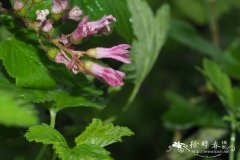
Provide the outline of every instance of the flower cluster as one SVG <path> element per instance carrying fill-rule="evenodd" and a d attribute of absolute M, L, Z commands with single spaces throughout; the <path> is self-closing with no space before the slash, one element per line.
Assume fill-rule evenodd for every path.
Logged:
<path fill-rule="evenodd" d="M 68 0 L 53 0 L 50 10 L 46 9 L 36 11 L 36 20 L 32 22 L 28 20 L 28 25 L 32 27 L 35 31 L 43 33 L 45 39 L 47 39 L 55 48 L 47 48 L 42 42 L 41 44 L 45 49 L 48 53 L 49 57 L 53 59 L 57 63 L 64 65 L 75 74 L 81 72 L 88 75 L 93 75 L 98 79 L 112 86 L 121 86 L 124 84 L 123 79 L 126 75 L 124 73 L 114 69 L 102 66 L 98 64 L 91 61 L 82 60 L 82 57 L 87 56 L 91 58 L 98 59 L 108 58 L 116 60 L 127 64 L 131 63 L 130 59 L 129 54 L 130 45 L 125 44 L 121 44 L 110 48 L 105 48 L 99 47 L 90 49 L 86 51 L 81 51 L 75 50 L 75 45 L 80 44 L 83 39 L 90 36 L 97 35 L 103 35 L 109 33 L 111 30 L 111 23 L 116 22 L 116 18 L 111 15 L 105 16 L 100 19 L 96 21 L 90 21 L 88 16 L 84 16 L 82 10 L 77 6 L 70 7 Z M 79 23 L 76 28 L 72 33 L 65 35 L 63 34 L 54 38 L 51 34 L 54 28 L 54 22 L 62 19 L 66 20 L 66 18 L 70 20 L 76 21 Z M 25 3 L 20 0 L 14 0 L 14 8 L 17 13 L 24 7 Z"/>

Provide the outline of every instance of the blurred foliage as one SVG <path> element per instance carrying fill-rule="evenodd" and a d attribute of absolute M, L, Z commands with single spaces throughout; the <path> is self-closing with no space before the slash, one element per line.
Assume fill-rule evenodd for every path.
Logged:
<path fill-rule="evenodd" d="M 72 0 L 71 4 L 79 4 L 89 18 L 95 20 L 104 15 L 111 14 L 117 18 L 113 33 L 105 38 L 93 37 L 83 42 L 83 48 L 115 45 L 119 43 L 127 43 L 132 44 L 132 65 L 121 65 L 108 60 L 104 61 L 115 68 L 119 68 L 127 72 L 126 86 L 118 88 L 110 88 L 102 83 L 81 75 L 75 76 L 62 66 L 54 64 L 48 59 L 43 50 L 39 47 L 36 36 L 31 31 L 24 29 L 24 25 L 18 17 L 13 18 L 5 14 L 0 14 L 0 125 L 0 159 L 8 160 L 17 159 L 35 159 L 37 155 L 41 157 L 39 151 L 42 146 L 35 143 L 29 143 L 23 138 L 27 127 L 40 123 L 49 123 L 48 109 L 53 105 L 59 112 L 56 123 L 56 130 L 45 124 L 31 127 L 25 136 L 29 140 L 53 145 L 58 154 L 63 158 L 71 151 L 75 157 L 84 156 L 89 159 L 96 155 L 95 159 L 109 159 L 109 151 L 114 159 L 124 160 L 145 159 L 173 160 L 204 159 L 187 153 L 180 153 L 176 150 L 167 154 L 166 150 L 177 140 L 188 144 L 193 140 L 199 141 L 211 139 L 226 140 L 230 143 L 229 137 L 239 134 L 240 98 L 240 89 L 239 85 L 240 75 L 240 23 L 239 19 L 240 11 L 240 0 L 234 0 L 113 0 Z M 96 119 L 91 123 L 93 117 L 99 118 L 129 127 L 136 134 L 124 142 L 103 148 L 107 145 L 121 140 L 122 136 L 133 135 L 129 129 L 107 125 L 103 122 Z M 35 19 L 35 10 L 50 7 L 50 1 L 45 1 L 34 6 L 28 15 L 30 19 Z M 68 31 L 78 24 L 67 22 L 59 27 L 55 34 Z M 214 35 L 211 25 L 214 19 L 217 26 L 219 41 L 219 46 L 216 46 L 212 40 Z M 239 160 L 239 142 L 235 142 L 235 155 Z M 3 1 L 3 8 L 11 8 L 10 1 Z M 45 157 L 51 156 L 51 148 L 46 146 Z M 228 154 L 224 154 L 220 159 L 228 159 Z M 122 131 L 116 133 L 114 129 Z M 74 137 L 78 137 L 75 144 Z M 83 153 L 78 151 L 88 151 Z"/>

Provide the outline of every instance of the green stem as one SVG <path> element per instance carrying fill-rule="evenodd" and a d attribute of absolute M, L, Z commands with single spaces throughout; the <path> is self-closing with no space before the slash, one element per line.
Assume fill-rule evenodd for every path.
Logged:
<path fill-rule="evenodd" d="M 235 125 L 236 121 L 235 123 L 235 118 L 234 118 L 231 123 L 231 133 L 230 142 L 230 146 L 235 146 L 236 136 L 236 123 Z M 234 160 L 235 158 L 234 150 L 231 150 L 230 148 L 229 160 Z"/>
<path fill-rule="evenodd" d="M 209 15 L 209 26 L 211 33 L 212 40 L 215 45 L 215 46 L 219 47 L 220 45 L 220 41 L 219 28 L 216 16 L 216 0 L 207 0 L 208 9 Z"/>
<path fill-rule="evenodd" d="M 54 128 L 55 128 L 56 115 L 57 113 L 52 107 L 50 110 L 50 126 Z"/>
<path fill-rule="evenodd" d="M 57 112 L 52 108 L 50 110 L 50 126 L 54 128 L 55 128 L 56 116 Z M 57 159 L 56 158 L 56 155 L 54 151 L 53 150 L 52 159 L 53 160 Z"/>

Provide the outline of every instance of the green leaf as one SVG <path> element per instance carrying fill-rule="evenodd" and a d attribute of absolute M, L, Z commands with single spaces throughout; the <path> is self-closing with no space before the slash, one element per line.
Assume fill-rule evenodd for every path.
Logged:
<path fill-rule="evenodd" d="M 167 5 L 163 5 L 157 12 L 155 17 L 153 13 L 147 2 L 139 0 L 132 0 L 128 2 L 129 9 L 132 15 L 132 21 L 134 33 L 136 37 L 132 45 L 132 55 L 135 67 L 136 72 L 135 81 L 135 88 L 132 93 L 129 100 L 128 105 L 132 102 L 136 95 L 142 83 L 151 70 L 156 61 L 159 54 L 160 50 L 165 42 L 167 35 L 169 27 L 169 8 Z"/>
<path fill-rule="evenodd" d="M 223 103 L 228 105 L 231 106 L 233 105 L 233 94 L 232 87 L 230 79 L 227 74 L 224 73 L 217 64 L 209 60 L 205 59 L 203 64 L 204 70 L 203 72 L 208 79 L 211 84 L 213 85 L 217 92 L 219 96 Z"/>
<path fill-rule="evenodd" d="M 38 103 L 52 102 L 54 104 L 52 105 L 56 107 L 56 110 L 60 110 L 69 107 L 90 107 L 98 109 L 100 109 L 104 108 L 104 103 L 99 99 L 94 96 L 91 96 L 87 97 L 83 95 L 75 94 L 77 95 L 69 95 L 71 94 L 64 90 L 56 90 L 58 89 L 52 90 L 48 90 L 30 89 L 22 88 L 18 87 L 11 83 L 1 74 L 0 75 L 0 90 L 6 91 L 10 91 L 16 94 L 20 97 L 29 102 Z M 88 93 L 86 90 L 84 94 Z"/>
<path fill-rule="evenodd" d="M 116 17 L 117 21 L 115 24 L 116 29 L 121 36 L 125 38 L 128 42 L 128 43 L 132 42 L 133 36 L 133 34 L 130 21 L 129 22 L 130 17 L 130 13 L 129 13 L 127 5 L 126 0 L 115 0 L 111 1 L 107 0 L 80 0 L 82 1 L 76 0 L 72 0 L 72 4 L 80 6 L 83 10 L 85 15 L 89 15 L 90 19 L 96 20 L 106 15 L 114 15 L 112 16 Z"/>
<path fill-rule="evenodd" d="M 43 125 L 38 125 L 31 127 L 25 135 L 28 141 L 33 142 L 31 141 L 40 142 L 44 144 L 56 144 L 60 143 L 63 144 L 67 144 L 63 136 L 56 130 L 50 126 L 46 124 L 41 124 Z"/>
<path fill-rule="evenodd" d="M 56 152 L 63 160 L 67 160 L 67 158 L 69 158 L 71 154 L 70 148 L 69 148 L 67 143 L 64 137 L 56 130 L 50 126 L 46 124 L 41 124 L 43 125 L 37 125 L 29 128 L 29 129 L 25 135 L 26 139 L 31 142 L 33 141 L 38 142 L 40 142 L 44 144 L 52 144 Z"/>
<path fill-rule="evenodd" d="M 200 53 L 210 56 L 218 60 L 224 61 L 227 57 L 225 53 L 216 47 L 209 41 L 204 38 L 199 34 L 195 28 L 188 23 L 180 20 L 173 20 L 171 21 L 170 34 L 171 38 L 172 38 L 183 44 L 188 46 L 199 51 L 200 51 Z"/>
<path fill-rule="evenodd" d="M 21 99 L 19 98 L 13 93 L 1 90 L 0 93 L 0 124 L 2 124 L 8 126 L 27 127 L 37 124 L 38 122 L 37 112 L 33 106 L 27 103 Z"/>
<path fill-rule="evenodd" d="M 208 1 L 202 0 L 180 0 L 182 1 L 176 0 L 172 0 L 172 1 L 176 7 L 177 11 L 178 9 L 182 15 L 195 22 L 195 23 L 202 24 L 206 24 L 208 21 L 208 17 L 210 13 L 208 13 L 210 9 L 213 10 L 211 7 L 214 7 L 214 10 L 216 18 L 219 19 L 220 17 L 228 12 L 235 7 L 239 7 L 240 6 L 240 2 L 237 0 L 218 0 L 214 1 L 206 0 Z"/>
<path fill-rule="evenodd" d="M 0 58 L 2 61 L 8 72 L 11 77 L 16 78 L 16 82 L 17 86 L 23 87 L 40 88 L 48 88 L 53 87 L 55 86 L 55 82 L 50 76 L 46 67 L 42 64 L 40 59 L 37 54 L 37 51 L 33 46 L 20 41 L 14 38 L 12 38 L 7 40 L 0 43 Z"/>
<path fill-rule="evenodd" d="M 104 124 L 103 123 L 101 120 L 97 119 L 93 119 L 92 123 L 88 126 L 84 132 L 75 139 L 76 144 L 93 144 L 102 147 L 104 147 L 116 142 L 122 142 L 122 141 L 121 137 L 126 136 L 131 136 L 135 134 L 131 131 L 131 130 L 126 127 L 114 126 L 114 125 L 110 123 Z"/>
<path fill-rule="evenodd" d="M 39 10 L 49 9 L 50 10 L 52 2 L 53 1 L 47 0 L 42 0 L 41 2 L 34 5 L 33 6 L 29 11 L 27 15 L 27 17 L 33 20 L 37 19 L 36 18 L 36 11 Z"/>
<path fill-rule="evenodd" d="M 69 147 L 64 137 L 56 130 L 50 126 L 45 124 L 35 126 L 31 127 L 25 135 L 28 141 L 40 142 L 44 144 L 52 144 L 56 152 L 62 160 L 111 160 L 113 159 L 109 156 L 109 152 L 103 148 L 105 146 L 121 140 L 121 136 L 129 136 L 133 134 L 130 130 L 124 127 L 115 127 L 111 124 L 104 124 L 99 120 L 95 119 L 91 125 L 82 133 L 80 137 L 76 138 L 76 146 L 72 148 Z"/>
<path fill-rule="evenodd" d="M 0 24 L 0 42 L 6 40 L 8 38 L 12 37 L 12 33 L 8 31 L 6 27 L 5 26 L 1 26 Z"/>
<path fill-rule="evenodd" d="M 109 155 L 110 153 L 103 148 L 95 145 L 85 144 L 77 145 L 77 146 L 71 150 L 71 154 L 73 154 L 69 157 L 73 158 L 70 160 L 112 160 L 112 159 Z M 66 159 L 67 160 L 71 158 Z"/>
<path fill-rule="evenodd" d="M 196 126 L 202 126 L 207 127 L 205 126 L 214 127 L 221 127 L 225 126 L 224 123 L 221 118 L 215 111 L 204 105 L 198 104 L 193 104 L 190 102 L 185 98 L 173 92 L 167 92 L 166 95 L 167 98 L 170 103 L 170 107 L 162 116 L 164 123 L 168 128 L 175 129 L 187 129 Z M 200 117 L 195 115 L 201 115 Z"/>

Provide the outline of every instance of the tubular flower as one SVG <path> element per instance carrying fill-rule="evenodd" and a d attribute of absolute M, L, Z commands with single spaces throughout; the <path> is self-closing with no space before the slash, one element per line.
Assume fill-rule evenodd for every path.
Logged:
<path fill-rule="evenodd" d="M 125 85 L 124 84 L 123 79 L 125 76 L 126 75 L 122 72 L 115 70 L 111 68 L 104 67 L 92 62 L 86 62 L 85 65 L 87 73 L 88 74 L 90 74 L 94 76 L 98 79 L 105 82 L 106 83 L 114 87 L 119 86 Z"/>
<path fill-rule="evenodd" d="M 54 14 L 59 14 L 65 10 L 67 9 L 68 5 L 68 0 L 53 0 L 53 2 L 51 8 L 51 12 Z"/>
<path fill-rule="evenodd" d="M 20 0 L 14 0 L 13 3 L 13 7 L 15 11 L 20 11 L 25 5 L 25 3 Z"/>
<path fill-rule="evenodd" d="M 74 6 L 70 11 L 68 15 L 68 18 L 73 20 L 78 21 L 80 20 L 80 16 L 81 16 L 83 12 L 82 11 L 78 6 Z"/>
<path fill-rule="evenodd" d="M 105 16 L 99 20 L 98 21 L 88 22 L 88 18 L 86 15 L 83 19 L 82 22 L 80 22 L 76 30 L 72 33 L 71 38 L 74 42 L 77 42 L 86 37 L 97 34 L 103 34 L 111 31 L 110 23 L 111 25 L 111 23 L 116 21 L 116 19 L 111 15 L 107 16 Z"/>
<path fill-rule="evenodd" d="M 129 55 L 129 50 L 127 49 L 131 48 L 131 46 L 126 44 L 122 44 L 115 46 L 111 48 L 101 48 L 89 49 L 86 54 L 90 57 L 92 57 L 98 59 L 105 58 L 109 58 L 114 59 L 120 61 L 124 63 L 130 64 L 131 63 Z"/>
<path fill-rule="evenodd" d="M 35 19 L 41 22 L 47 21 L 46 20 L 46 19 L 49 14 L 49 10 L 47 9 L 43 10 L 37 10 L 36 12 L 37 18 Z"/>

